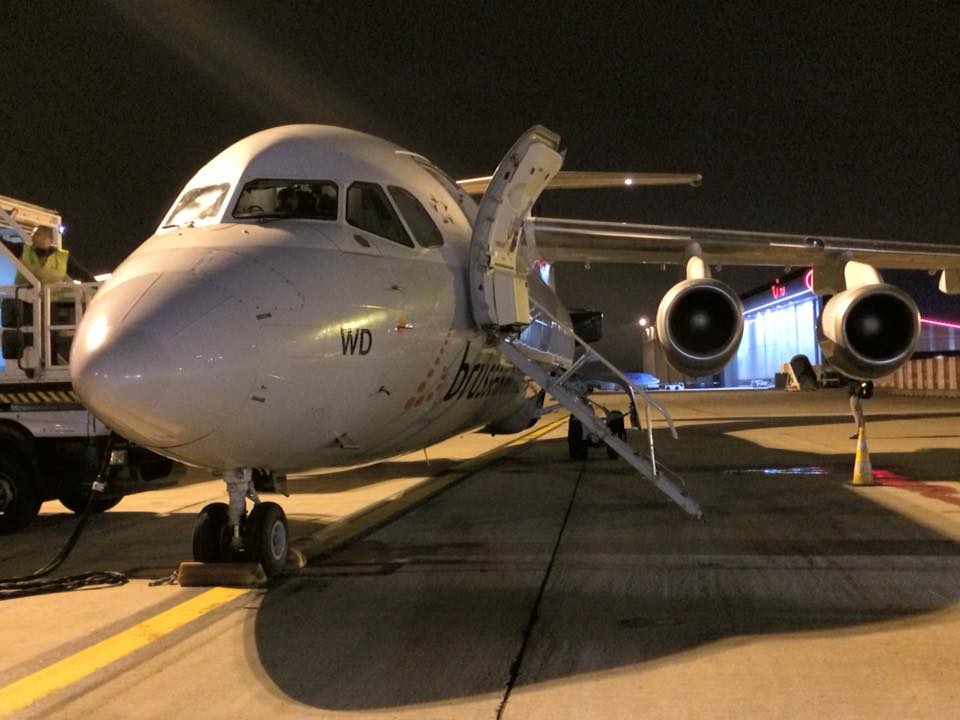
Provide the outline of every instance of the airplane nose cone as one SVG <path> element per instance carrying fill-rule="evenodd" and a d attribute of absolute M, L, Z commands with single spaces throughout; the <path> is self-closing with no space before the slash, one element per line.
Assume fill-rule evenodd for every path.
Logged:
<path fill-rule="evenodd" d="M 155 337 L 145 332 L 132 329 L 124 332 L 114 332 L 110 338 L 94 348 L 74 353 L 72 373 L 74 388 L 86 405 L 105 418 L 115 418 L 128 412 L 149 414 L 166 391 L 172 379 L 167 369 L 172 365 L 164 345 Z M 102 322 L 98 326 L 78 336 L 79 343 L 83 344 L 93 335 L 103 334 Z"/>
<path fill-rule="evenodd" d="M 249 360 L 250 334 L 245 332 L 249 320 L 240 303 L 223 287 L 188 273 L 143 274 L 115 285 L 108 283 L 91 303 L 77 331 L 71 354 L 71 378 L 76 392 L 87 407 L 114 430 L 129 439 L 149 447 L 170 448 L 197 440 L 215 431 L 246 394 L 256 375 Z"/>

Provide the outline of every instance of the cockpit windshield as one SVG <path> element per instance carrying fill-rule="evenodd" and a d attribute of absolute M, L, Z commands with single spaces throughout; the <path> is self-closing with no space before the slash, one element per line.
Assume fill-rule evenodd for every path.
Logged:
<path fill-rule="evenodd" d="M 163 225 L 164 228 L 175 227 L 215 217 L 219 210 L 230 188 L 229 182 L 220 184 L 189 189 L 185 191 L 172 210 Z"/>
<path fill-rule="evenodd" d="M 338 186 L 331 181 L 259 179 L 246 183 L 232 212 L 235 219 L 301 218 L 336 221 L 338 216 Z"/>

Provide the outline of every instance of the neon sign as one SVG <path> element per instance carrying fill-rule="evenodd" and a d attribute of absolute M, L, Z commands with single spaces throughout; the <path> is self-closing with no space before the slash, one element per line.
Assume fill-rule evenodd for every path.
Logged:
<path fill-rule="evenodd" d="M 775 301 L 785 298 L 788 286 L 781 284 L 781 279 L 778 277 L 770 287 L 771 295 Z M 813 268 L 806 271 L 803 277 L 803 283 L 807 290 L 813 292 Z"/>
<path fill-rule="evenodd" d="M 921 322 L 925 324 L 948 328 L 951 329 L 960 329 L 960 324 L 939 320 L 934 320 L 926 318 L 921 318 Z"/>

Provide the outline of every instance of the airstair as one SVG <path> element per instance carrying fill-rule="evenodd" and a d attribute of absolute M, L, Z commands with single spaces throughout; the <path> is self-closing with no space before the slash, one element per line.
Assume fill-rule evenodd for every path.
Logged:
<path fill-rule="evenodd" d="M 580 355 L 567 369 L 557 366 L 551 368 L 544 362 L 541 352 L 523 343 L 519 336 L 507 336 L 500 340 L 499 349 L 511 362 L 571 413 L 582 425 L 584 431 L 601 441 L 686 512 L 697 519 L 703 516 L 699 506 L 678 483 L 676 478 L 657 465 L 651 409 L 662 415 L 675 440 L 677 433 L 669 412 L 652 398 L 644 389 L 636 386 L 617 368 L 567 326 L 549 313 L 545 307 L 533 301 L 532 304 L 543 318 L 549 319 L 552 329 L 572 338 Z M 639 448 L 633 448 L 609 421 L 595 413 L 593 405 L 587 397 L 587 386 L 578 375 L 578 371 L 590 362 L 598 362 L 604 366 L 616 377 L 628 398 L 632 427 L 642 430 L 646 426 L 646 454 Z M 642 402 L 645 421 L 641 424 L 639 416 L 638 397 Z"/>
<path fill-rule="evenodd" d="M 650 411 L 653 407 L 664 417 L 675 438 L 676 432 L 668 412 L 641 389 L 633 385 L 619 370 L 530 295 L 527 276 L 531 241 L 526 237 L 524 224 L 541 192 L 560 169 L 564 158 L 559 151 L 559 136 L 541 126 L 534 126 L 517 141 L 500 163 L 490 181 L 479 204 L 470 247 L 470 291 L 474 320 L 498 346 L 504 356 L 570 412 L 582 426 L 582 431 L 604 443 L 689 514 L 699 518 L 702 514 L 698 505 L 656 462 Z M 640 429 L 637 389 L 643 402 L 648 440 L 646 455 L 627 444 L 621 417 L 618 426 L 596 415 L 579 372 L 588 362 L 598 362 L 612 372 L 628 395 L 633 426 Z M 546 325 L 552 333 L 566 337 L 568 348 L 572 346 L 573 354 L 544 352 L 544 348 L 523 342 L 524 332 L 534 320 L 531 310 L 537 314 L 536 322 Z"/>

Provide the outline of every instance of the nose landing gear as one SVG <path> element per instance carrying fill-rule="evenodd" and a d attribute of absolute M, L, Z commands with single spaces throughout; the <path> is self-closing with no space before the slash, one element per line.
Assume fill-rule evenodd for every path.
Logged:
<path fill-rule="evenodd" d="M 289 549 L 287 522 L 283 509 L 277 503 L 261 501 L 253 485 L 254 472 L 253 468 L 236 468 L 225 473 L 224 478 L 228 488 L 229 503 L 210 503 L 199 513 L 193 533 L 193 560 L 208 563 L 239 562 L 259 563 L 268 577 L 278 575 L 285 566 Z M 246 513 L 246 502 L 248 498 L 254 503 L 250 512 Z"/>

